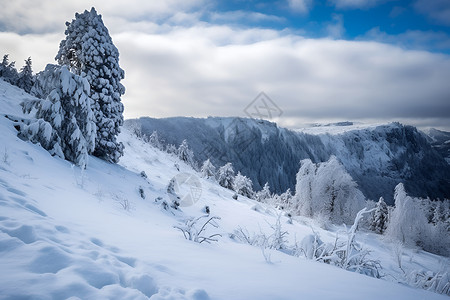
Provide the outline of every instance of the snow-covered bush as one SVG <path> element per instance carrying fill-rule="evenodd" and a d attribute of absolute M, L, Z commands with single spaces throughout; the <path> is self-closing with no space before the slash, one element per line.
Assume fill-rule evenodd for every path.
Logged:
<path fill-rule="evenodd" d="M 209 179 L 210 178 L 215 178 L 216 170 L 215 166 L 211 163 L 210 159 L 208 159 L 204 161 L 200 170 L 201 176 L 201 177 Z"/>
<path fill-rule="evenodd" d="M 53 155 L 57 155 L 85 168 L 87 164 L 89 154 L 94 151 L 96 129 L 94 116 L 90 105 L 89 90 L 89 85 L 87 81 L 81 77 L 70 72 L 66 66 L 47 65 L 45 71 L 38 73 L 36 83 L 31 92 L 45 100 L 32 100 L 22 103 L 24 112 L 29 113 L 35 110 L 36 114 L 36 120 L 27 125 L 23 125 L 18 136 L 22 138 L 27 139 L 35 143 L 39 143 Z"/>
<path fill-rule="evenodd" d="M 220 185 L 228 189 L 233 189 L 233 185 L 235 176 L 235 173 L 233 167 L 231 163 L 228 163 L 221 167 L 220 167 L 217 173 L 217 180 L 219 184 Z"/>
<path fill-rule="evenodd" d="M 322 241 L 319 235 L 314 231 L 313 234 L 305 236 L 298 246 L 296 246 L 294 252 L 303 256 L 308 259 L 312 259 L 316 261 L 334 265 L 347 270 L 378 278 L 382 275 L 380 274 L 381 266 L 379 262 L 368 257 L 370 252 L 362 248 L 355 240 L 356 235 L 356 231 L 360 222 L 364 214 L 371 212 L 365 209 L 358 212 L 353 224 L 349 230 L 345 233 L 346 239 L 340 239 L 337 233 L 333 243 L 326 243 Z"/>
<path fill-rule="evenodd" d="M 240 227 L 233 232 L 230 237 L 238 242 L 248 244 L 254 246 L 266 248 L 271 249 L 280 250 L 288 248 L 287 243 L 287 239 L 288 232 L 283 229 L 281 223 L 281 215 L 278 215 L 277 219 L 275 223 L 270 225 L 272 232 L 270 235 L 268 235 L 262 232 L 258 233 L 249 233 L 247 229 Z"/>
<path fill-rule="evenodd" d="M 253 198 L 254 196 L 252 181 L 247 177 L 238 172 L 236 176 L 233 181 L 233 190 L 237 193 L 241 195 L 249 198 Z"/>
<path fill-rule="evenodd" d="M 274 200 L 273 200 L 276 207 L 281 208 L 279 209 L 287 210 L 291 211 L 292 199 L 293 196 L 290 189 L 288 188 L 285 192 L 279 195 L 274 195 Z"/>
<path fill-rule="evenodd" d="M 205 242 L 209 243 L 213 242 L 217 242 L 219 237 L 221 237 L 221 234 L 215 233 L 210 232 L 211 228 L 218 228 L 219 226 L 215 220 L 220 220 L 220 217 L 207 215 L 203 215 L 199 217 L 187 219 L 183 225 L 175 226 L 173 228 L 179 229 L 183 234 L 186 239 L 189 240 L 200 243 Z"/>
<path fill-rule="evenodd" d="M 123 123 L 123 105 L 120 98 L 125 92 L 125 88 L 120 82 L 124 77 L 124 72 L 119 65 L 119 52 L 113 43 L 100 15 L 99 16 L 94 8 L 81 14 L 76 13 L 72 22 L 66 22 L 65 39 L 61 41 L 59 51 L 55 58 L 60 65 L 68 66 L 72 72 L 86 79 L 90 85 L 90 97 L 94 100 L 93 109 L 96 121 L 97 133 L 94 155 L 115 163 L 123 154 L 123 144 L 117 141 L 117 136 Z"/>
<path fill-rule="evenodd" d="M 302 215 L 315 218 L 323 218 L 337 224 L 345 223 L 350 224 L 354 219 L 358 211 L 362 209 L 365 205 L 365 199 L 361 191 L 358 189 L 356 184 L 336 157 L 332 156 L 327 162 L 315 164 L 309 159 L 303 160 L 297 176 L 296 193 L 292 200 L 292 212 Z"/>
<path fill-rule="evenodd" d="M 441 272 L 435 273 L 431 271 L 421 271 L 413 270 L 408 276 L 407 281 L 409 285 L 419 288 L 438 293 L 443 294 L 450 295 L 450 275 L 446 272 Z"/>
<path fill-rule="evenodd" d="M 270 198 L 271 200 L 272 198 L 272 193 L 271 195 L 269 184 L 268 185 L 267 181 L 262 190 L 258 191 L 255 195 L 255 200 L 257 200 L 259 202 L 268 202 Z"/>

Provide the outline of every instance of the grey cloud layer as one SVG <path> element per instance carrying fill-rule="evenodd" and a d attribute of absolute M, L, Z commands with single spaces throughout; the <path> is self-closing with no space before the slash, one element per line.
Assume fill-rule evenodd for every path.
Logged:
<path fill-rule="evenodd" d="M 306 121 L 339 120 L 405 120 L 412 123 L 449 129 L 445 125 L 450 119 L 450 88 L 447 81 L 450 76 L 450 56 L 422 51 L 410 51 L 378 42 L 323 39 L 306 39 L 288 30 L 282 31 L 255 29 L 244 29 L 233 26 L 208 24 L 198 20 L 198 15 L 190 10 L 197 2 L 180 10 L 176 1 L 170 1 L 159 7 L 143 4 L 142 11 L 160 11 L 159 16 L 165 15 L 168 22 L 149 21 L 150 17 L 135 18 L 133 8 L 119 7 L 106 7 L 105 1 L 98 1 L 98 8 L 121 54 L 121 65 L 126 71 L 125 85 L 128 90 L 123 98 L 126 118 L 142 116 L 162 117 L 180 115 L 204 117 L 210 115 L 233 115 L 244 116 L 243 109 L 261 91 L 265 91 L 285 113 L 279 121 L 283 124 L 294 127 Z M 60 41 L 63 37 L 64 21 L 72 19 L 74 12 L 83 10 L 78 3 L 60 9 L 70 15 L 61 20 L 61 12 L 48 23 L 62 22 L 61 33 L 22 35 L 0 32 L 0 42 L 3 51 L 9 52 L 19 63 L 31 54 L 36 71 L 42 69 L 46 63 L 52 63 Z M 43 1 L 42 7 L 50 6 L 50 1 Z M 25 26 L 32 27 L 31 22 Z"/>

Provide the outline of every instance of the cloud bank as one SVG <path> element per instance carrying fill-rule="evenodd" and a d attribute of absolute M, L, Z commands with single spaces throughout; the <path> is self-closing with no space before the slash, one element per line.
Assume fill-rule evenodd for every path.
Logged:
<path fill-rule="evenodd" d="M 450 77 L 450 59 L 448 55 L 408 50 L 378 41 L 348 41 L 339 39 L 343 29 L 330 27 L 330 38 L 313 39 L 304 37 L 289 29 L 281 30 L 242 27 L 228 24 L 216 24 L 204 21 L 206 4 L 198 0 L 187 5 L 180 1 L 167 1 L 164 5 L 131 0 L 126 4 L 108 4 L 104 1 L 94 2 L 120 52 L 120 63 L 126 73 L 124 83 L 128 91 L 123 97 L 126 118 L 145 116 L 164 117 L 183 115 L 199 117 L 214 116 L 245 116 L 243 110 L 262 90 L 285 112 L 277 121 L 283 126 L 297 127 L 305 123 L 349 120 L 358 121 L 387 121 L 398 120 L 425 127 L 432 126 L 450 130 L 450 87 L 447 82 Z M 64 29 L 64 22 L 72 19 L 75 11 L 83 11 L 89 1 L 73 4 L 62 1 L 61 8 L 52 8 L 51 1 L 43 1 L 36 13 L 49 9 L 58 14 L 40 25 L 32 18 L 21 24 L 6 21 L 19 14 L 14 7 L 1 13 L 2 27 L 17 27 L 11 32 L 0 32 L 0 44 L 3 52 L 10 53 L 20 67 L 21 60 L 32 55 L 35 71 L 43 69 L 46 63 L 53 63 Z M 245 18 L 245 10 L 235 14 L 213 15 L 219 20 Z M 267 18 L 266 16 L 249 13 L 250 18 Z M 339 27 L 343 20 L 336 16 L 336 23 Z"/>

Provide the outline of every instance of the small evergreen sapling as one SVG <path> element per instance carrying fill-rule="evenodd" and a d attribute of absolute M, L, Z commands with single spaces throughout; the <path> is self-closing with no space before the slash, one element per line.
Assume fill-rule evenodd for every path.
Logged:
<path fill-rule="evenodd" d="M 228 163 L 221 167 L 220 167 L 217 173 L 217 180 L 220 186 L 233 190 L 233 187 L 235 175 L 233 167 L 231 163 Z"/>
<path fill-rule="evenodd" d="M 205 178 L 209 179 L 210 178 L 215 178 L 216 170 L 215 166 L 211 163 L 210 159 L 206 159 L 208 160 L 205 160 L 201 168 L 200 172 L 202 177 Z"/>
<path fill-rule="evenodd" d="M 387 227 L 388 217 L 388 209 L 387 205 L 384 201 L 383 197 L 380 197 L 379 201 L 377 203 L 374 215 L 373 215 L 371 224 L 370 225 L 370 230 L 371 230 L 377 233 L 382 234 L 384 233 Z"/>

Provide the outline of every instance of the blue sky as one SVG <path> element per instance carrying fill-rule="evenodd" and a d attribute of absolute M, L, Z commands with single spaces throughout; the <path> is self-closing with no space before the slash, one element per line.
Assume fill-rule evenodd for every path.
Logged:
<path fill-rule="evenodd" d="M 403 0 L 367 1 L 362 0 L 308 1 L 304 0 L 296 1 L 250 1 L 233 0 L 229 1 L 220 1 L 211 7 L 214 11 L 228 13 L 230 17 L 221 21 L 207 16 L 202 19 L 208 22 L 221 22 L 240 26 L 251 27 L 258 26 L 263 28 L 299 30 L 303 36 L 314 38 L 326 37 L 330 36 L 350 40 L 374 40 L 399 45 L 407 49 L 420 49 L 437 52 L 450 53 L 450 1 L 407 1 Z M 266 18 L 246 18 L 245 14 L 256 13 L 266 16 Z M 242 17 L 237 17 L 239 12 Z M 233 13 L 236 17 L 232 18 Z"/>
<path fill-rule="evenodd" d="M 159 117 L 182 116 L 206 117 L 211 116 L 246 116 L 244 110 L 261 91 L 265 92 L 284 113 L 273 120 L 283 126 L 294 128 L 310 123 L 343 121 L 374 122 L 398 121 L 423 128 L 434 127 L 450 131 L 450 0 L 327 0 L 321 1 L 303 0 L 251 1 L 164 0 L 160 1 L 136 0 L 119 1 L 101 0 L 40 0 L 0 1 L 0 52 L 9 54 L 18 66 L 31 55 L 35 72 L 43 70 L 46 64 L 53 63 L 60 42 L 64 37 L 65 22 L 73 20 L 75 13 L 95 6 L 102 17 L 120 53 L 120 63 L 125 72 L 124 84 L 127 90 L 123 98 L 126 119 L 144 116 Z"/>

